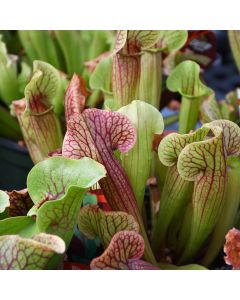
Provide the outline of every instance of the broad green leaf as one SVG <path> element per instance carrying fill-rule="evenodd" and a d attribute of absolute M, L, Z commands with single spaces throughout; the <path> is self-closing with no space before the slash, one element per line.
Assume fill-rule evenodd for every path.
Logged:
<path fill-rule="evenodd" d="M 136 130 L 137 134 L 137 140 L 133 148 L 125 154 L 122 154 L 122 165 L 129 179 L 134 191 L 138 204 L 140 210 L 141 212 L 143 208 L 143 204 L 145 187 L 147 180 L 150 176 L 152 163 L 153 159 L 153 149 L 152 145 L 155 134 L 162 134 L 164 127 L 163 119 L 161 114 L 156 108 L 151 105 L 139 100 L 135 100 L 130 104 L 119 109 L 118 112 L 126 116 L 130 119 Z"/>
<path fill-rule="evenodd" d="M 6 208 L 10 206 L 9 198 L 8 194 L 1 190 L 0 191 L 0 214 L 4 212 Z"/>
<path fill-rule="evenodd" d="M 30 239 L 20 237 L 16 235 L 6 235 L 0 237 L 0 270 L 44 270 L 51 258 L 56 254 L 63 254 L 65 251 L 65 246 L 64 241 L 60 238 L 56 236 L 44 234 L 43 233 L 34 236 Z"/>
<path fill-rule="evenodd" d="M 0 235 L 18 235 L 22 237 L 27 238 L 31 237 L 33 234 L 37 233 L 36 222 L 32 217 L 26 216 L 17 216 L 19 217 L 15 217 L 7 218 L 5 219 L 0 221 Z"/>
<path fill-rule="evenodd" d="M 181 63 L 172 71 L 167 80 L 167 86 L 170 91 L 176 92 L 180 93 L 182 97 L 182 101 L 180 113 L 179 126 L 179 133 L 187 133 L 191 130 L 195 129 L 196 124 L 198 119 L 200 102 L 201 98 L 209 96 L 212 92 L 212 90 L 202 83 L 199 77 L 200 75 L 200 66 L 196 63 L 189 60 Z"/>
<path fill-rule="evenodd" d="M 104 167 L 100 164 L 92 159 L 85 157 L 81 159 L 77 160 L 63 157 L 51 157 L 46 160 L 41 162 L 34 166 L 28 175 L 27 182 L 28 191 L 30 196 L 32 200 L 35 204 L 43 202 L 48 200 L 52 200 L 59 199 L 65 195 L 71 186 L 77 186 L 85 189 L 89 188 L 96 183 L 100 179 L 105 176 L 106 172 Z"/>
<path fill-rule="evenodd" d="M 170 51 L 179 49 L 184 45 L 187 40 L 188 34 L 186 30 L 160 30 L 158 36 L 158 40 L 157 47 L 161 49 L 161 50 L 165 50 Z"/>
<path fill-rule="evenodd" d="M 194 181 L 193 206 L 193 214 L 190 237 L 184 252 L 180 260 L 182 262 L 192 259 L 209 236 L 215 227 L 223 207 L 223 202 L 226 188 L 227 172 L 227 156 L 236 156 L 240 154 L 240 128 L 233 122 L 225 120 L 218 120 L 204 125 L 204 127 L 210 129 L 213 135 L 202 141 L 189 144 L 182 151 L 179 156 L 177 165 L 180 176 L 185 180 Z"/>
<path fill-rule="evenodd" d="M 78 227 L 81 233 L 82 233 L 89 239 L 94 239 L 98 236 L 104 247 L 107 248 L 114 234 L 120 231 L 125 230 L 139 232 L 139 225 L 132 216 L 126 213 L 113 211 L 109 212 L 105 212 L 96 205 L 89 205 L 82 207 L 78 215 Z"/>
<path fill-rule="evenodd" d="M 142 237 L 137 233 L 133 231 L 120 231 L 114 235 L 108 247 L 101 256 L 96 258 L 92 261 L 90 265 L 91 269 L 98 270 L 120 270 L 143 269 L 157 269 L 159 268 L 139 259 L 143 256 L 144 250 L 144 241 Z"/>
<path fill-rule="evenodd" d="M 36 216 L 37 214 L 38 209 L 38 205 L 36 204 L 34 205 L 33 205 L 31 209 L 28 211 L 27 216 Z"/>
<path fill-rule="evenodd" d="M 83 197 L 87 189 L 75 186 L 70 186 L 65 195 L 59 199 L 45 202 L 37 211 L 37 219 L 36 221 L 39 232 L 43 232 L 56 235 L 60 237 L 65 241 L 66 247 L 68 247 L 73 235 L 75 225 L 77 221 L 77 217 Z"/>
<path fill-rule="evenodd" d="M 192 61 L 188 60 L 190 61 L 185 61 L 179 64 L 171 73 L 167 80 L 167 88 L 174 92 L 178 92 L 184 97 L 190 98 L 191 99 L 200 97 L 208 95 L 212 92 L 212 90 L 202 83 L 202 82 L 199 77 L 200 75 L 200 66 L 196 63 Z"/>
<path fill-rule="evenodd" d="M 30 172 L 27 179 L 27 184 L 29 193 L 33 201 L 37 206 L 34 207 L 34 211 L 30 211 L 29 214 L 36 214 L 36 222 L 38 231 L 52 234 L 60 236 L 65 242 L 67 248 L 73 235 L 75 225 L 77 221 L 77 215 L 84 195 L 88 188 L 97 183 L 106 173 L 105 168 L 97 162 L 87 157 L 77 160 L 61 157 L 52 157 L 36 165 Z M 48 263 L 48 268 L 53 268 L 57 267 L 62 257 L 55 257 Z"/>

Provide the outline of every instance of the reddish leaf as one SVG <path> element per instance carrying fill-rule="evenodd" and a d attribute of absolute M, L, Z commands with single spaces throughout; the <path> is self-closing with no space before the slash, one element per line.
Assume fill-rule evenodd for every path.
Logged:
<path fill-rule="evenodd" d="M 138 90 L 140 78 L 140 66 L 141 64 L 140 59 L 140 55 L 130 56 L 126 56 L 118 53 L 113 56 L 112 79 L 112 86 L 114 98 L 120 103 L 120 106 L 123 106 L 129 104 L 129 102 L 135 99 L 138 99 Z"/>
<path fill-rule="evenodd" d="M 128 118 L 116 112 L 105 111 L 96 109 L 88 109 L 83 112 L 81 116 L 72 118 L 68 123 L 68 129 L 63 142 L 63 155 L 71 158 L 78 159 L 86 156 L 96 160 L 104 165 L 107 171 L 108 176 L 99 182 L 112 209 L 115 210 L 125 211 L 135 216 L 137 215 L 137 209 L 136 200 L 131 187 L 125 174 L 123 169 L 113 154 L 113 150 L 119 149 L 123 153 L 128 151 L 133 147 L 136 138 L 134 129 Z"/>
<path fill-rule="evenodd" d="M 138 259 L 139 260 L 135 259 L 129 259 L 128 262 L 129 269 L 134 270 L 159 270 L 159 267 L 153 265 L 145 261 Z"/>
<path fill-rule="evenodd" d="M 77 159 L 87 156 L 99 162 L 104 165 L 107 171 L 107 176 L 99 181 L 100 185 L 104 193 L 111 208 L 114 210 L 127 212 L 133 216 L 139 224 L 146 244 L 146 257 L 153 262 L 155 261 L 148 241 L 141 215 L 138 209 L 136 199 L 133 190 L 123 169 L 114 155 L 113 151 L 117 149 L 124 153 L 131 149 L 135 143 L 136 135 L 134 127 L 127 117 L 117 112 L 113 112 L 94 109 L 86 109 L 81 115 L 72 117 L 67 125 L 67 132 L 64 139 L 62 152 L 64 156 Z"/>
<path fill-rule="evenodd" d="M 133 231 L 121 231 L 116 233 L 112 239 L 108 247 L 101 256 L 96 258 L 91 262 L 90 267 L 91 269 L 112 270 L 118 270 L 139 269 L 137 270 L 144 269 L 157 269 L 150 264 L 140 260 L 144 252 L 144 241 L 142 237 L 137 233 Z"/>
<path fill-rule="evenodd" d="M 65 96 L 65 112 L 66 122 L 68 122 L 72 116 L 77 115 L 78 115 L 83 111 L 85 104 L 85 100 L 89 93 L 86 88 L 85 82 L 83 78 L 75 74 L 74 74 L 68 86 Z"/>
<path fill-rule="evenodd" d="M 234 270 L 235 269 L 240 270 L 240 231 L 234 228 L 227 233 L 226 238 L 226 242 L 224 246 L 224 251 L 226 254 L 225 258 L 224 256 L 225 261 L 228 265 L 232 265 Z"/>

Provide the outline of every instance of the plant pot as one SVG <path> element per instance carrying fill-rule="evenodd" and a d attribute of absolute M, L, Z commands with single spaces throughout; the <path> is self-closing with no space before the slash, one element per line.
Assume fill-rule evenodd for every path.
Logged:
<path fill-rule="evenodd" d="M 19 190 L 17 189 L 22 189 L 26 187 L 26 182 L 27 176 L 30 170 L 33 166 L 33 164 L 26 148 L 20 146 L 16 143 L 7 139 L 0 138 L 0 169 L 2 173 L 0 177 L 0 189 L 9 191 L 14 189 Z"/>

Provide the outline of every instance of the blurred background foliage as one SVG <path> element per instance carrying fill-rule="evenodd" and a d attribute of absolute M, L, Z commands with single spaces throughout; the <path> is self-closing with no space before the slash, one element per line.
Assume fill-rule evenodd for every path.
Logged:
<path fill-rule="evenodd" d="M 58 95 L 54 101 L 55 111 L 60 117 L 63 111 L 63 98 L 67 84 L 74 72 L 82 76 L 85 80 L 88 87 L 90 73 L 85 64 L 85 63 L 94 59 L 103 53 L 112 50 L 115 36 L 115 31 L 95 30 L 86 30 L 82 31 L 78 30 L 20 30 L 18 31 L 0 31 L 0 136 L 9 138 L 13 140 L 17 140 L 21 139 L 21 133 L 17 121 L 9 112 L 12 101 L 22 98 L 24 94 L 24 89 L 31 75 L 32 69 L 32 64 L 34 60 L 40 60 L 48 62 L 60 71 L 61 85 Z M 99 91 L 95 91 L 88 97 L 88 103 L 92 106 L 96 106 L 101 99 L 101 95 Z"/>

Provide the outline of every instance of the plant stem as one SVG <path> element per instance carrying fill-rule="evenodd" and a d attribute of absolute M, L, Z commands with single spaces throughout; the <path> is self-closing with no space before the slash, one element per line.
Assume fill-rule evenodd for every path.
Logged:
<path fill-rule="evenodd" d="M 163 118 L 165 127 L 166 127 L 178 121 L 179 119 L 179 115 L 177 114 L 174 115 L 166 117 Z"/>
<path fill-rule="evenodd" d="M 240 177 L 240 173 L 239 168 L 233 168 L 228 170 L 227 191 L 225 197 L 223 210 L 215 229 L 210 244 L 204 257 L 201 264 L 207 266 L 211 263 L 223 246 L 225 238 L 225 236 L 230 229 L 234 226 L 234 222 L 235 218 L 240 202 L 240 191 L 239 187 Z"/>
<path fill-rule="evenodd" d="M 191 195 L 192 186 L 191 182 L 186 181 L 181 178 L 178 173 L 176 164 L 168 169 L 166 178 L 161 197 L 160 203 L 160 207 L 157 222 L 153 232 L 152 247 L 154 252 L 156 253 L 161 245 L 164 241 L 167 230 L 174 217 L 179 215 L 179 212 L 183 206 L 185 206 L 189 199 L 188 195 Z"/>
<path fill-rule="evenodd" d="M 148 103 L 154 106 L 159 110 L 160 105 L 160 101 L 162 85 L 162 56 L 161 52 L 145 51 L 141 57 L 141 70 L 139 90 L 139 99 Z"/>
<path fill-rule="evenodd" d="M 188 98 L 183 96 L 182 99 L 180 112 L 179 121 L 179 133 L 184 134 L 189 133 L 190 130 L 194 130 L 195 129 L 198 118 L 199 112 L 199 98 Z"/>

